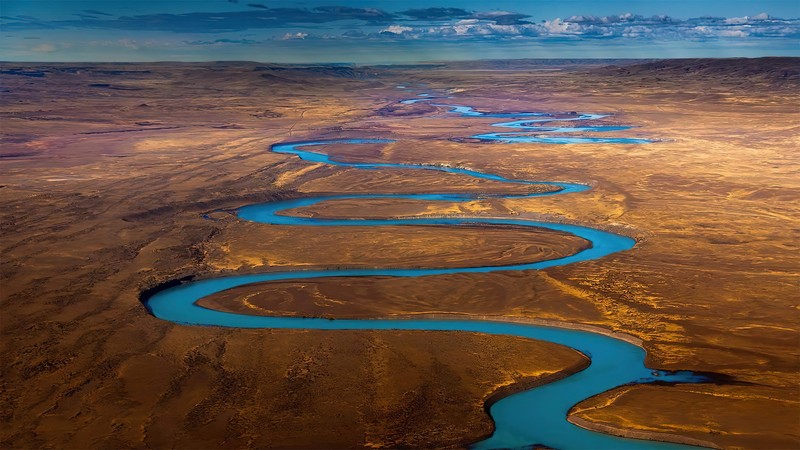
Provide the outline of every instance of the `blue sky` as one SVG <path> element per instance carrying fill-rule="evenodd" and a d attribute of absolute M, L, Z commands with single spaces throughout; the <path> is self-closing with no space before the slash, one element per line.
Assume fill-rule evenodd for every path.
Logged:
<path fill-rule="evenodd" d="M 301 1 L 267 0 L 106 1 L 89 0 L 1 0 L 0 5 L 0 59 L 18 61 L 165 61 L 251 60 L 267 62 L 337 62 L 380 63 L 499 58 L 637 58 L 760 56 L 800 56 L 800 0 L 713 0 L 549 1 L 407 0 L 396 1 L 362 0 Z"/>

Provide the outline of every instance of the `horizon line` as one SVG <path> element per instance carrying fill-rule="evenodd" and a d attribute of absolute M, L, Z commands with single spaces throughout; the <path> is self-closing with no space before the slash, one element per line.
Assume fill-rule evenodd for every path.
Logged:
<path fill-rule="evenodd" d="M 244 60 L 204 60 L 200 61 L 182 60 L 112 61 L 81 60 L 47 61 L 0 60 L 0 64 L 130 64 L 167 64 L 171 63 L 190 64 L 264 64 L 287 65 L 339 65 L 362 66 L 393 66 L 416 65 L 428 65 L 469 62 L 518 61 L 652 61 L 675 60 L 726 60 L 789 59 L 800 59 L 800 56 L 772 55 L 754 57 L 738 56 L 714 57 L 681 57 L 671 58 L 667 57 L 645 58 L 493 58 L 413 61 L 390 63 L 365 63 L 338 61 L 292 62 Z"/>

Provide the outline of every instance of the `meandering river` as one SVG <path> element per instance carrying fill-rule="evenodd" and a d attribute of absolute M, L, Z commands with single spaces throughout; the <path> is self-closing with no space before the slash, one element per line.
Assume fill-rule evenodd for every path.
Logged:
<path fill-rule="evenodd" d="M 594 432 L 575 426 L 566 420 L 569 409 L 584 399 L 624 384 L 660 381 L 687 383 L 708 381 L 706 377 L 690 372 L 655 371 L 644 366 L 645 351 L 638 346 L 602 333 L 514 322 L 455 319 L 378 319 L 356 320 L 254 316 L 213 310 L 198 306 L 196 302 L 202 298 L 224 290 L 254 283 L 282 280 L 353 276 L 380 276 L 413 277 L 448 274 L 541 269 L 592 260 L 632 248 L 636 241 L 624 236 L 583 226 L 518 219 L 490 218 L 329 219 L 290 216 L 288 211 L 326 201 L 340 199 L 413 199 L 429 201 L 466 202 L 479 198 L 478 194 L 350 194 L 302 198 L 245 206 L 237 211 L 238 218 L 273 225 L 334 226 L 445 225 L 456 226 L 473 223 L 523 226 L 567 232 L 590 241 L 592 246 L 572 255 L 544 261 L 500 266 L 412 269 L 299 270 L 217 278 L 190 282 L 161 291 L 143 301 L 150 312 L 158 318 L 186 325 L 255 328 L 340 330 L 416 330 L 457 331 L 516 336 L 547 341 L 571 347 L 590 358 L 590 367 L 556 382 L 511 395 L 493 404 L 489 410 L 497 429 L 491 437 L 472 446 L 477 449 L 510 448 L 540 444 L 559 449 L 598 449 L 687 448 L 683 445 L 621 438 Z M 588 125 L 583 127 L 563 127 L 553 125 L 563 121 L 597 121 L 605 115 L 572 113 L 559 115 L 535 112 L 485 114 L 468 106 L 436 104 L 452 113 L 467 117 L 518 119 L 492 125 L 523 131 L 478 134 L 471 137 L 484 141 L 556 143 L 598 143 L 638 144 L 650 142 L 642 139 L 586 136 L 582 133 L 620 131 L 630 127 Z M 562 182 L 510 179 L 500 175 L 453 167 L 383 163 L 351 163 L 334 160 L 322 151 L 328 144 L 380 144 L 394 141 L 370 139 L 345 139 L 282 143 L 271 146 L 273 152 L 295 155 L 303 160 L 368 170 L 414 169 L 446 172 L 507 183 L 552 185 L 560 189 L 552 192 L 501 196 L 512 198 L 576 194 L 589 189 L 588 185 Z M 402 101 L 407 104 L 444 98 L 423 94 L 418 98 Z"/>

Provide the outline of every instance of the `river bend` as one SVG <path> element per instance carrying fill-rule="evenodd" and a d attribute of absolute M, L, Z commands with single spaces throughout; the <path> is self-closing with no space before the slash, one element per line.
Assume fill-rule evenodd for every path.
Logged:
<path fill-rule="evenodd" d="M 687 446 L 662 442 L 627 439 L 586 430 L 566 421 L 568 410 L 581 401 L 620 385 L 658 381 L 684 383 L 707 382 L 707 377 L 689 372 L 668 372 L 649 369 L 644 365 L 645 353 L 639 346 L 601 333 L 525 323 L 460 319 L 360 319 L 356 320 L 255 316 L 213 310 L 197 305 L 198 300 L 221 291 L 249 284 L 281 280 L 359 276 L 417 277 L 435 275 L 520 270 L 537 270 L 598 259 L 614 253 L 631 249 L 635 243 L 633 239 L 606 231 L 577 225 L 508 218 L 462 218 L 332 219 L 290 216 L 286 211 L 336 199 L 408 199 L 449 202 L 468 202 L 482 196 L 465 194 L 353 194 L 300 198 L 246 206 L 235 212 L 240 219 L 273 225 L 338 226 L 448 225 L 483 224 L 524 226 L 566 232 L 590 241 L 591 246 L 569 256 L 542 261 L 501 266 L 485 266 L 454 268 L 397 269 L 297 270 L 225 277 L 188 282 L 159 292 L 142 301 L 154 317 L 180 324 L 243 328 L 342 330 L 409 330 L 456 331 L 515 336 L 552 342 L 573 348 L 591 359 L 590 367 L 561 380 L 511 395 L 493 404 L 489 411 L 497 429 L 492 436 L 471 446 L 476 449 L 523 447 L 538 444 L 561 449 L 679 449 Z M 435 104 L 453 114 L 477 118 L 517 119 L 492 125 L 523 131 L 476 134 L 473 138 L 491 142 L 527 142 L 561 144 L 642 144 L 650 141 L 634 138 L 594 137 L 584 133 L 620 131 L 630 127 L 593 125 L 574 127 L 559 126 L 558 122 L 597 121 L 606 116 L 595 114 L 554 115 L 536 112 L 502 113 L 482 113 L 468 106 Z M 507 195 L 497 197 L 514 198 L 576 194 L 588 190 L 589 186 L 577 183 L 511 179 L 499 175 L 454 167 L 384 163 L 351 163 L 334 160 L 321 150 L 328 144 L 380 144 L 394 141 L 373 139 L 334 139 L 275 144 L 270 148 L 273 152 L 294 155 L 306 161 L 370 170 L 412 169 L 445 172 L 514 184 L 545 184 L 559 188 L 554 192 Z M 424 95 L 402 103 L 440 100 L 444 97 Z"/>

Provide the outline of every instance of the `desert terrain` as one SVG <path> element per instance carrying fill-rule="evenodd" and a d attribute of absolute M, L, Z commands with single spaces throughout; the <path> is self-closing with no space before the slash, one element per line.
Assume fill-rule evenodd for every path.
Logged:
<path fill-rule="evenodd" d="M 242 330 L 178 325 L 151 317 L 140 300 L 171 281 L 302 268 L 375 267 L 466 267 L 551 259 L 584 249 L 588 242 L 567 234 L 505 226 L 334 228 L 273 226 L 242 221 L 233 212 L 244 205 L 305 196 L 350 193 L 472 192 L 486 196 L 464 204 L 390 199 L 329 201 L 291 212 L 308 217 L 513 217 L 588 225 L 636 238 L 635 248 L 602 259 L 538 271 L 446 275 L 417 278 L 333 278 L 244 286 L 201 300 L 203 307 L 254 314 L 339 318 L 401 317 L 432 313 L 547 320 L 595 326 L 641 338 L 651 368 L 710 372 L 717 384 L 623 386 L 574 406 L 569 419 L 583 426 L 619 434 L 640 432 L 651 438 L 684 436 L 725 448 L 795 448 L 800 446 L 800 247 L 800 61 L 786 57 L 754 60 L 450 63 L 409 66 L 280 66 L 256 63 L 152 64 L 2 64 L 1 228 L 2 446 L 12 448 L 180 448 L 463 447 L 492 433 L 492 423 L 484 408 L 495 395 L 578 371 L 588 361 L 576 351 L 546 342 L 458 332 Z M 612 134 L 655 140 L 645 145 L 596 144 L 566 145 L 485 143 L 469 137 L 492 130 L 494 119 L 461 117 L 427 101 L 404 106 L 397 101 L 417 95 L 397 85 L 413 86 L 481 111 L 584 112 L 610 114 L 598 124 L 635 126 Z M 396 139 L 388 145 L 331 145 L 324 150 L 338 160 L 458 166 L 523 179 L 588 183 L 592 191 L 551 197 L 503 199 L 491 195 L 553 190 L 547 185 L 512 185 L 453 174 L 399 170 L 365 171 L 310 162 L 269 151 L 270 145 L 287 141 L 357 137 Z"/>

